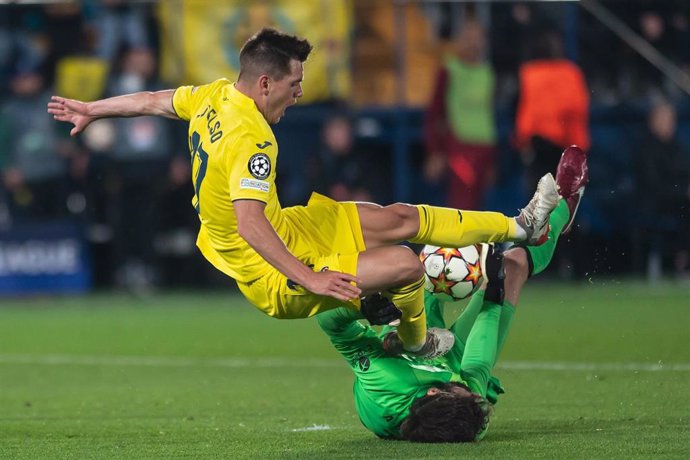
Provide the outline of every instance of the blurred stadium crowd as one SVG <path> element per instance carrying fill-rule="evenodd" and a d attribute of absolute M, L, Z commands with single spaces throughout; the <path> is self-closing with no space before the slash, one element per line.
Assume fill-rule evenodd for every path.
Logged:
<path fill-rule="evenodd" d="M 192 194 L 185 124 L 150 118 L 99 121 L 77 139 L 45 112 L 51 93 L 87 100 L 125 93 L 209 82 L 187 72 L 224 52 L 235 52 L 241 42 L 262 25 L 272 25 L 309 37 L 329 61 L 313 63 L 326 69 L 325 88 L 289 113 L 275 130 L 282 147 L 278 189 L 284 206 L 304 203 L 312 189 L 340 200 L 411 201 L 514 212 L 530 188 L 530 168 L 545 168 L 565 143 L 578 142 L 590 150 L 591 179 L 578 229 L 561 249 L 558 275 L 578 279 L 600 273 L 645 275 L 654 280 L 664 273 L 688 274 L 690 241 L 690 107 L 688 94 L 578 3 L 536 2 L 451 2 L 333 1 L 348 14 L 341 37 L 310 38 L 310 27 L 291 27 L 290 1 L 214 2 L 210 14 L 227 18 L 213 48 L 194 49 L 196 63 L 190 63 L 183 48 L 193 34 L 182 25 L 189 11 L 207 4 L 198 1 L 142 2 L 84 0 L 79 2 L 0 6 L 0 228 L 16 245 L 25 229 L 47 228 L 47 223 L 67 222 L 79 229 L 89 253 L 92 284 L 144 291 L 156 286 L 203 285 L 223 282 L 200 258 L 194 246 L 197 220 L 190 202 Z M 687 76 L 690 71 L 690 3 L 682 1 L 637 1 L 600 3 Z M 583 95 L 562 78 L 552 85 L 537 77 L 535 103 L 540 107 L 573 98 L 576 114 L 563 123 L 574 128 L 561 138 L 527 121 L 528 62 L 559 62 L 568 57 L 574 75 L 582 75 Z M 445 144 L 448 131 L 458 135 L 454 145 Z M 0 276 L 7 264 L 0 243 Z M 235 40 L 235 48 L 222 45 L 224 39 Z M 311 87 L 308 62 L 305 92 Z M 346 69 L 329 73 L 335 62 Z"/>

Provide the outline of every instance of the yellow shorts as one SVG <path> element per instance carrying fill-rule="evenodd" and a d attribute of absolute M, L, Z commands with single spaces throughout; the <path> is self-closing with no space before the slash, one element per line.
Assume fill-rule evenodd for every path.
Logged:
<path fill-rule="evenodd" d="M 315 193 L 311 197 L 307 206 L 300 206 L 283 209 L 285 216 L 299 237 L 300 244 L 292 245 L 293 254 L 315 271 L 332 270 L 356 275 L 359 252 L 365 249 L 363 236 L 355 203 L 349 202 L 340 203 Z M 267 274 L 250 283 L 237 282 L 240 290 L 249 301 L 269 316 L 284 319 L 310 317 L 321 311 L 343 306 L 359 309 L 359 302 L 343 302 L 330 297 L 313 294 L 290 280 L 273 267 Z"/>

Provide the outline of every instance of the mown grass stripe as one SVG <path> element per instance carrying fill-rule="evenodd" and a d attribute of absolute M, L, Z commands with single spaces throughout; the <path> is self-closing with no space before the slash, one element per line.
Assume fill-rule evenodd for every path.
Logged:
<path fill-rule="evenodd" d="M 217 358 L 211 359 L 186 357 L 124 356 L 104 355 L 100 356 L 55 354 L 47 355 L 15 354 L 0 354 L 0 364 L 62 365 L 107 366 L 172 367 L 230 367 L 273 368 L 301 366 L 310 368 L 337 367 L 344 365 L 343 361 L 336 359 L 273 358 Z M 535 361 L 506 361 L 498 363 L 496 367 L 500 369 L 519 371 L 533 371 L 537 370 L 552 371 L 624 371 L 657 372 L 690 372 L 690 363 L 661 363 L 615 362 L 598 363 Z"/>

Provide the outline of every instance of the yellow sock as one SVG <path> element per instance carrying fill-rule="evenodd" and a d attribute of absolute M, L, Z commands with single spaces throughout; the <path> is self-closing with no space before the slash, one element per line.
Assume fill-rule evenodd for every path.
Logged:
<path fill-rule="evenodd" d="M 425 205 L 418 205 L 420 220 L 419 230 L 416 236 L 409 242 L 423 244 L 429 244 L 442 247 L 461 247 L 482 242 L 496 242 L 513 241 L 518 239 L 518 231 L 517 224 L 514 218 L 510 218 L 498 212 L 476 211 L 469 211 Z"/>
<path fill-rule="evenodd" d="M 387 289 L 386 296 L 390 298 L 396 306 L 402 310 L 402 316 L 400 324 L 397 329 L 398 335 L 403 343 L 404 348 L 409 351 L 417 351 L 425 344 L 426 338 L 426 317 L 424 305 L 424 277 L 412 284 L 398 288 Z"/>

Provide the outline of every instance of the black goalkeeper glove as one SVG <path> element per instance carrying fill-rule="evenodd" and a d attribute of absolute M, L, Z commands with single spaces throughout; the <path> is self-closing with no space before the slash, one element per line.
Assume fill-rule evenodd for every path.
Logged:
<path fill-rule="evenodd" d="M 371 325 L 389 325 L 393 326 L 398 325 L 403 312 L 389 299 L 377 293 L 361 299 L 361 306 L 360 311 L 363 317 L 368 320 Z"/>

